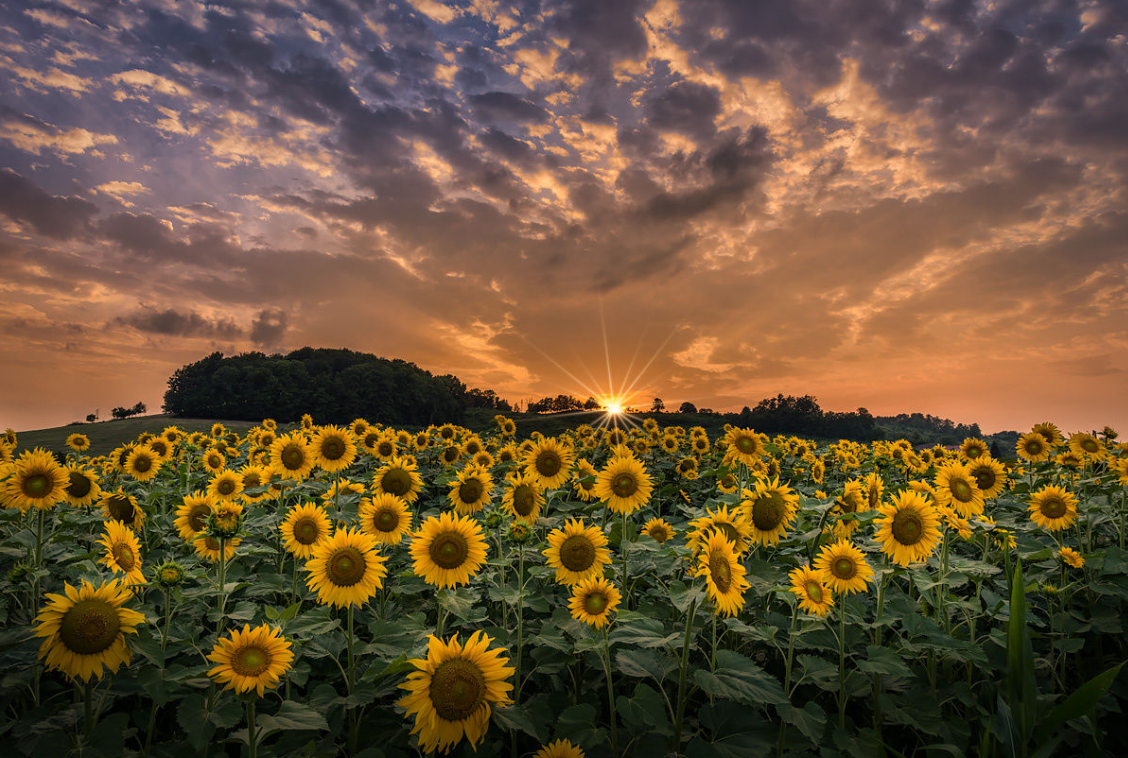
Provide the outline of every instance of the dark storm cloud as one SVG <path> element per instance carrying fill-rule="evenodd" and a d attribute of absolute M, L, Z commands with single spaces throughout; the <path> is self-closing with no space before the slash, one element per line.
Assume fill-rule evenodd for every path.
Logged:
<path fill-rule="evenodd" d="M 174 308 L 160 309 L 149 307 L 128 315 L 115 319 L 115 324 L 132 326 L 140 331 L 165 336 L 188 337 L 208 337 L 227 340 L 236 340 L 243 336 L 244 330 L 231 320 L 225 319 L 209 319 L 193 311 L 180 311 Z"/>

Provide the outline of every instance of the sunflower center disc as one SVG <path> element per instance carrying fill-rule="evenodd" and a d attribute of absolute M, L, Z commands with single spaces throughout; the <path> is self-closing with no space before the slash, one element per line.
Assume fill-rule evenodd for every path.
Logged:
<path fill-rule="evenodd" d="M 755 447 L 754 441 L 750 437 L 744 436 L 736 439 L 736 447 L 744 453 L 749 453 L 753 451 Z"/>
<path fill-rule="evenodd" d="M 148 471 L 151 467 L 152 463 L 150 459 L 146 457 L 140 456 L 135 459 L 133 465 L 134 470 L 143 473 Z"/>
<path fill-rule="evenodd" d="M 742 539 L 740 534 L 732 524 L 722 522 L 714 525 L 715 529 L 716 529 L 725 536 L 726 540 L 737 546 L 741 545 Z"/>
<path fill-rule="evenodd" d="M 608 599 L 605 595 L 599 592 L 595 592 L 587 596 L 584 602 L 584 607 L 586 612 L 591 615 L 598 615 L 602 614 L 609 604 Z"/>
<path fill-rule="evenodd" d="M 23 491 L 25 495 L 34 498 L 41 498 L 48 494 L 51 488 L 52 481 L 44 474 L 35 474 L 23 480 Z"/>
<path fill-rule="evenodd" d="M 961 502 L 970 502 L 973 498 L 973 491 L 969 483 L 959 479 L 951 481 L 950 489 L 955 498 Z"/>
<path fill-rule="evenodd" d="M 848 580 L 853 578 L 857 570 L 855 563 L 849 558 L 843 557 L 837 559 L 833 564 L 833 573 L 839 579 Z"/>
<path fill-rule="evenodd" d="M 231 657 L 231 667 L 237 674 L 247 677 L 256 677 L 262 674 L 269 666 L 271 659 L 267 651 L 259 647 L 247 646 Z"/>
<path fill-rule="evenodd" d="M 1094 453 L 1098 450 L 1098 446 L 1094 440 L 1089 439 L 1082 440 L 1080 445 L 1082 449 L 1089 453 Z"/>
<path fill-rule="evenodd" d="M 299 520 L 294 526 L 293 532 L 296 541 L 303 545 L 309 545 L 314 543 L 318 536 L 319 530 L 317 525 L 312 519 L 307 517 Z"/>
<path fill-rule="evenodd" d="M 660 526 L 655 526 L 649 530 L 648 534 L 659 543 L 663 543 L 668 537 L 664 527 Z"/>
<path fill-rule="evenodd" d="M 69 483 L 65 491 L 73 498 L 82 498 L 89 494 L 92 488 L 92 481 L 80 472 L 69 472 Z"/>
<path fill-rule="evenodd" d="M 524 485 L 520 485 L 514 491 L 513 500 L 514 510 L 521 516 L 527 516 L 534 511 L 535 503 L 535 494 L 531 487 Z"/>
<path fill-rule="evenodd" d="M 120 629 L 120 620 L 116 610 L 108 603 L 98 598 L 80 601 L 64 614 L 60 627 L 60 637 L 67 649 L 75 653 L 87 655 L 100 653 L 110 647 L 117 637 Z"/>
<path fill-rule="evenodd" d="M 726 593 L 731 585 L 731 569 L 728 561 L 724 556 L 719 553 L 714 553 L 709 560 L 709 568 L 710 574 L 720 593 Z"/>
<path fill-rule="evenodd" d="M 218 485 L 217 490 L 222 495 L 231 495 L 235 489 L 235 481 L 228 479 L 223 479 Z"/>
<path fill-rule="evenodd" d="M 760 498 L 753 504 L 752 513 L 752 519 L 755 526 L 761 531 L 773 531 L 784 519 L 786 510 L 783 503 L 777 494 Z"/>
<path fill-rule="evenodd" d="M 989 468 L 982 468 L 972 472 L 977 481 L 977 486 L 982 490 L 989 490 L 995 485 L 995 473 Z"/>
<path fill-rule="evenodd" d="M 363 556 L 356 547 L 345 547 L 337 550 L 332 554 L 327 562 L 327 576 L 335 586 L 344 587 L 349 587 L 358 583 L 365 574 L 366 564 Z"/>
<path fill-rule="evenodd" d="M 560 548 L 560 560 L 562 565 L 569 570 L 576 572 L 584 572 L 593 565 L 596 554 L 595 548 L 590 539 L 582 535 L 574 535 L 565 539 Z"/>
<path fill-rule="evenodd" d="M 918 543 L 923 538 L 923 525 L 920 515 L 912 511 L 902 510 L 894 516 L 891 528 L 891 532 L 898 543 L 908 546 Z"/>
<path fill-rule="evenodd" d="M 1026 442 L 1026 452 L 1031 455 L 1037 455 L 1041 454 L 1043 447 L 1040 443 L 1035 440 Z"/>
<path fill-rule="evenodd" d="M 823 599 L 823 592 L 821 586 L 816 582 L 807 582 L 805 589 L 808 598 L 816 602 L 821 602 Z"/>
<path fill-rule="evenodd" d="M 839 501 L 839 504 L 843 512 L 848 513 L 853 513 L 857 511 L 858 504 L 855 496 L 852 492 L 844 495 Z"/>
<path fill-rule="evenodd" d="M 378 512 L 373 519 L 373 524 L 379 531 L 386 532 L 391 532 L 395 530 L 398 525 L 399 519 L 398 515 L 393 511 L 385 509 Z"/>
<path fill-rule="evenodd" d="M 411 485 L 411 481 L 409 473 L 402 469 L 392 469 L 385 473 L 381 481 L 381 486 L 384 491 L 397 496 L 403 496 L 409 492 Z"/>
<path fill-rule="evenodd" d="M 486 686 L 483 674 L 473 662 L 462 659 L 451 659 L 439 665 L 432 676 L 429 692 L 429 696 L 435 710 L 440 717 L 448 721 L 459 721 L 469 717 L 478 709 L 484 698 Z"/>
<path fill-rule="evenodd" d="M 305 457 L 300 449 L 296 446 L 288 446 L 282 451 L 281 459 L 284 466 L 289 470 L 296 470 L 301 468 L 304 462 Z"/>
<path fill-rule="evenodd" d="M 617 497 L 626 498 L 634 494 L 638 489 L 638 483 L 633 475 L 626 473 L 621 473 L 615 477 L 611 486 L 612 491 Z"/>
<path fill-rule="evenodd" d="M 1047 517 L 1056 519 L 1064 516 L 1067 510 L 1065 502 L 1061 499 L 1057 497 L 1050 497 L 1043 501 L 1041 505 L 1041 511 Z"/>
<path fill-rule="evenodd" d="M 125 572 L 129 572 L 133 570 L 136 564 L 134 553 L 129 546 L 122 544 L 117 544 L 112 549 L 112 554 L 116 562 Z"/>
<path fill-rule="evenodd" d="M 557 454 L 551 451 L 544 451 L 537 457 L 535 467 L 539 474 L 548 477 L 555 476 L 560 470 L 562 466 L 562 462 Z"/>
<path fill-rule="evenodd" d="M 121 496 L 112 496 L 107 503 L 107 509 L 112 517 L 116 520 L 120 521 L 127 525 L 132 523 L 134 518 L 134 508 L 131 502 L 127 497 Z M 200 527 L 202 529 L 202 522 Z"/>
<path fill-rule="evenodd" d="M 476 503 L 481 497 L 484 489 L 482 483 L 476 479 L 469 479 L 460 485 L 458 491 L 458 495 L 461 502 L 466 503 Z"/>
<path fill-rule="evenodd" d="M 339 439 L 335 438 L 329 438 L 322 443 L 321 450 L 322 457 L 328 460 L 337 460 L 344 456 L 346 448 L 345 444 Z"/>
<path fill-rule="evenodd" d="M 456 532 L 447 532 L 438 536 L 432 541 L 429 552 L 432 562 L 444 569 L 453 569 L 462 565 L 466 560 L 468 553 L 468 546 L 464 537 Z"/>

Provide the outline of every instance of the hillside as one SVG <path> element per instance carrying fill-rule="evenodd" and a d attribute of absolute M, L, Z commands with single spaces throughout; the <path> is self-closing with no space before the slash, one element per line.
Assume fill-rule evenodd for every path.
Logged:
<path fill-rule="evenodd" d="M 18 450 L 42 447 L 51 450 L 64 451 L 66 437 L 75 432 L 84 433 L 91 441 L 90 455 L 99 455 L 109 453 L 115 448 L 145 432 L 157 433 L 172 424 L 185 431 L 208 431 L 216 420 L 210 419 L 175 418 L 167 414 L 154 414 L 120 420 L 113 420 L 88 424 L 76 424 L 52 428 L 18 432 Z M 241 432 L 254 425 L 248 421 L 221 421 L 227 428 Z"/>

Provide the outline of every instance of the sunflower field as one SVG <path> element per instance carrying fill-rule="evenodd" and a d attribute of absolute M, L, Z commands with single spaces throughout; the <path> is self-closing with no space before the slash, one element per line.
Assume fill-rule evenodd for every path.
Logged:
<path fill-rule="evenodd" d="M 1051 423 L 1037 424 L 1006 460 L 993 459 L 983 441 L 970 437 L 958 448 L 917 449 L 906 441 L 821 443 L 726 426 L 724 436 L 616 417 L 560 435 L 518 440 L 514 421 L 501 416 L 488 434 L 449 424 L 418 430 L 392 429 L 358 419 L 348 426 L 319 426 L 309 417 L 282 427 L 269 418 L 242 436 L 215 423 L 209 434 L 169 428 L 94 458 L 82 433 L 69 435 L 66 456 L 20 448 L 14 431 L 0 439 L 0 726 L 5 756 L 536 756 L 982 756 L 1123 755 L 1128 743 L 1118 721 L 1128 688 L 1119 673 L 1128 655 L 1123 623 L 1128 589 L 1128 448 L 1111 429 L 1065 436 Z"/>

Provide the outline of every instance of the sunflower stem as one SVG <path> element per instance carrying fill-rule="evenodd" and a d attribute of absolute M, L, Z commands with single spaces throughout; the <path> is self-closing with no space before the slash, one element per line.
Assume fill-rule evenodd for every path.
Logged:
<path fill-rule="evenodd" d="M 222 635 L 224 624 L 226 597 L 226 539 L 222 536 L 218 538 L 219 546 L 218 574 L 219 588 L 219 613 L 217 621 L 217 638 Z"/>
<path fill-rule="evenodd" d="M 847 676 L 845 662 L 845 652 L 846 616 L 848 593 L 842 593 L 838 614 L 839 618 L 839 632 L 838 636 L 839 650 L 839 684 L 838 693 L 839 727 L 841 731 L 845 729 L 845 714 L 847 698 L 846 685 Z"/>
<path fill-rule="evenodd" d="M 93 699 L 93 680 L 87 679 L 84 684 L 83 691 L 84 721 L 84 734 L 88 739 L 94 726 Z"/>
<path fill-rule="evenodd" d="M 612 756 L 616 758 L 620 756 L 618 745 L 617 722 L 617 715 L 612 675 L 611 671 L 609 643 L 609 627 L 604 626 L 602 632 L 604 645 L 601 651 L 601 662 L 604 668 L 608 697 L 610 717 L 610 732 Z"/>
<path fill-rule="evenodd" d="M 631 600 L 630 589 L 628 583 L 628 576 L 627 555 L 628 547 L 627 524 L 627 514 L 625 509 L 622 514 L 621 526 L 620 545 L 622 556 L 622 579 L 621 583 L 625 597 L 625 607 L 629 609 Z"/>
<path fill-rule="evenodd" d="M 256 707 L 254 699 L 247 699 L 247 706 L 248 736 L 248 752 L 249 758 L 257 758 L 256 712 Z"/>
<path fill-rule="evenodd" d="M 797 600 L 793 605 L 789 633 L 788 649 L 785 659 L 784 693 L 789 703 L 792 694 L 791 687 L 792 669 L 796 635 L 796 630 L 799 608 L 799 604 Z M 782 758 L 786 742 L 787 720 L 782 720 L 777 746 L 777 757 Z"/>
<path fill-rule="evenodd" d="M 347 608 L 347 660 L 346 681 L 348 694 L 351 698 L 354 689 L 355 671 L 354 646 L 354 606 L 351 602 Z M 357 713 L 353 705 L 347 706 L 349 726 L 348 737 L 348 754 L 353 756 L 356 752 L 358 731 Z"/>
<path fill-rule="evenodd" d="M 524 546 L 518 546 L 517 550 L 519 558 L 518 565 L 518 590 L 516 607 L 517 621 L 516 675 L 516 687 L 514 697 L 515 702 L 519 702 L 522 683 L 523 621 L 524 561 Z"/>
<path fill-rule="evenodd" d="M 679 665 L 679 671 L 674 743 L 672 747 L 675 753 L 680 752 L 681 739 L 685 708 L 685 687 L 691 637 L 697 608 L 695 596 L 690 602 L 685 624 L 685 632 L 683 640 L 682 653 Z"/>

